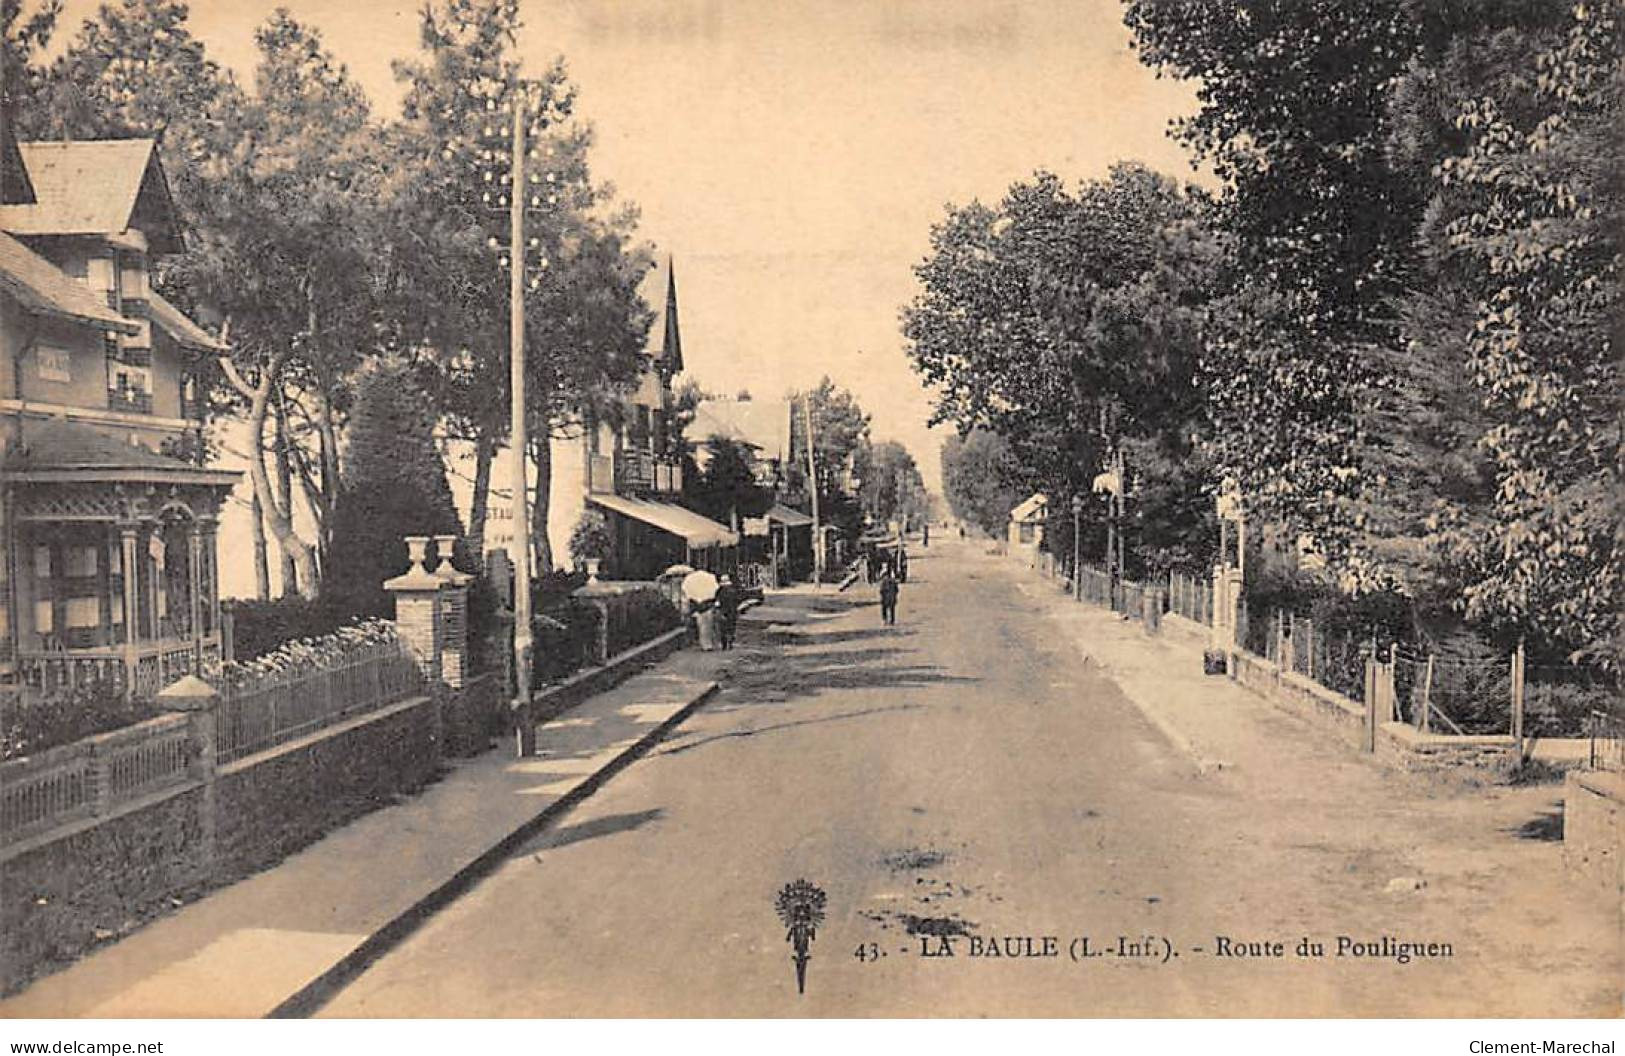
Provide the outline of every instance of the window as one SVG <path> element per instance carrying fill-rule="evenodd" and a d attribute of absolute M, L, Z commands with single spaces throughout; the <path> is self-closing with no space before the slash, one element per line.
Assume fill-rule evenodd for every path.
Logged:
<path fill-rule="evenodd" d="M 1019 523 L 1019 542 L 1022 544 L 1031 544 L 1034 540 L 1034 533 L 1035 526 L 1030 523 Z"/>
<path fill-rule="evenodd" d="M 66 383 L 72 381 L 71 364 L 71 354 L 68 350 L 51 346 L 41 345 L 36 347 L 36 357 L 39 376 L 41 380 Z"/>

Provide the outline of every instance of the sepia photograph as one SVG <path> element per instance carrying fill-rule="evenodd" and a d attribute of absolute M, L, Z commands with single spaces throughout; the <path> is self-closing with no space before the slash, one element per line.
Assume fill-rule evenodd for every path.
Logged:
<path fill-rule="evenodd" d="M 1429 1051 L 1615 1053 L 1625 1006 L 1625 298 L 1625 0 L 0 0 L 0 1035 L 13 1053 L 250 1051 L 388 1036 L 402 1053 L 461 1047 L 441 1021 L 484 1021 L 490 1045 L 527 1050 L 526 1020 L 1086 1020 L 1179 1030 L 1177 1049 L 1203 1044 L 1191 1021 L 1269 1021 L 1332 1044 L 1357 1021 L 1457 1021 Z M 166 1022 L 328 1020 L 296 1037 L 240 1022 L 180 1044 Z M 763 1026 L 748 1047 L 852 1045 L 861 1034 L 787 1036 Z"/>

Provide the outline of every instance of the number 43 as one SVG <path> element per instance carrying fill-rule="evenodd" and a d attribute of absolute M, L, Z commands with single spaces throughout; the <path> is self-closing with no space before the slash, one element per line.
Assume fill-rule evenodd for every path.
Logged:
<path fill-rule="evenodd" d="M 853 957 L 861 962 L 875 961 L 884 956 L 877 943 L 870 942 L 868 943 L 861 943 L 854 949 Z"/>

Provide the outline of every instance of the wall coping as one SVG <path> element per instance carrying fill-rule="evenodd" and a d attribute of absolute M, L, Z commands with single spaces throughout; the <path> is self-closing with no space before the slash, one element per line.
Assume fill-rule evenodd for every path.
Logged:
<path fill-rule="evenodd" d="M 1621 803 L 1625 805 L 1625 774 L 1606 771 L 1588 771 L 1570 770 L 1567 775 L 1566 780 L 1593 794 Z"/>
<path fill-rule="evenodd" d="M 1513 747 L 1515 742 L 1511 735 L 1454 735 L 1430 733 L 1422 733 L 1407 723 L 1395 722 L 1381 723 L 1381 732 L 1408 748 L 1417 749 L 1434 748 Z"/>
<path fill-rule="evenodd" d="M 676 628 L 623 651 L 610 658 L 604 664 L 581 669 L 557 683 L 531 694 L 531 704 L 542 703 L 556 696 L 564 695 L 581 685 L 640 660 L 645 653 L 654 652 L 660 647 L 687 634 L 689 629 L 685 626 Z"/>
<path fill-rule="evenodd" d="M 652 592 L 660 592 L 660 585 L 653 581 L 595 580 L 587 583 L 571 591 L 571 597 L 590 599 L 600 597 L 623 596 L 647 591 Z"/>
<path fill-rule="evenodd" d="M 1282 682 L 1308 693 L 1325 703 L 1337 707 L 1352 716 L 1363 720 L 1365 713 L 1365 706 L 1296 672 L 1287 671 L 1279 673 Z"/>

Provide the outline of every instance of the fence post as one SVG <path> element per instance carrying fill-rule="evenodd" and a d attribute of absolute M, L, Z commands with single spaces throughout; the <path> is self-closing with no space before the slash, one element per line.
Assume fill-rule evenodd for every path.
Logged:
<path fill-rule="evenodd" d="M 1430 652 L 1428 658 L 1424 679 L 1422 694 L 1422 704 L 1420 720 L 1420 732 L 1425 733 L 1430 732 L 1431 718 L 1431 689 L 1433 681 L 1435 666 L 1435 655 Z"/>
<path fill-rule="evenodd" d="M 161 690 L 157 696 L 157 703 L 165 709 L 187 714 L 192 747 L 196 754 L 193 764 L 193 773 L 201 782 L 199 813 L 199 862 L 200 878 L 209 879 L 214 876 L 217 850 L 218 805 L 216 781 L 218 746 L 218 726 L 220 695 L 215 688 L 194 675 L 188 675 Z"/>
<path fill-rule="evenodd" d="M 1305 640 L 1304 645 L 1306 657 L 1306 670 L 1307 676 L 1312 682 L 1315 678 L 1315 638 L 1314 627 L 1312 619 L 1305 619 Z"/>
<path fill-rule="evenodd" d="M 1376 658 L 1375 648 L 1366 660 L 1365 669 L 1365 695 L 1364 751 L 1371 753 L 1375 751 L 1375 735 L 1378 713 L 1379 677 L 1378 669 L 1379 663 Z"/>
<path fill-rule="evenodd" d="M 1524 725 L 1525 663 L 1525 650 L 1524 643 L 1521 638 L 1512 658 L 1512 718 L 1512 735 L 1518 759 L 1521 763 L 1524 756 L 1524 742 L 1523 729 Z"/>

